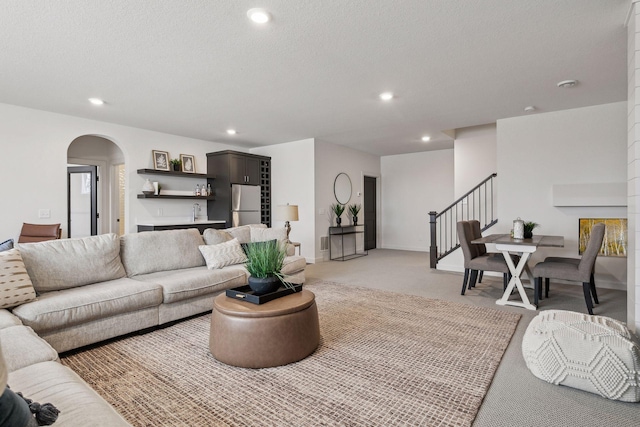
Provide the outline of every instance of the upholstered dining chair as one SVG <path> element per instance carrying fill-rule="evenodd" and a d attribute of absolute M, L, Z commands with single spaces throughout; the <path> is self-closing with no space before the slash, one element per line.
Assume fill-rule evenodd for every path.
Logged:
<path fill-rule="evenodd" d="M 59 239 L 61 238 L 61 232 L 60 223 L 54 224 L 37 224 L 23 223 L 19 238 L 17 243 L 28 243 Z"/>
<path fill-rule="evenodd" d="M 482 238 L 482 233 L 480 221 L 476 220 L 469 220 L 468 222 L 470 223 L 472 231 L 472 238 L 473 240 Z M 476 247 L 478 255 L 481 256 L 487 253 L 486 245 L 482 244 L 474 244 L 474 247 Z M 480 269 L 478 276 L 478 283 L 482 282 L 484 272 Z"/>
<path fill-rule="evenodd" d="M 605 228 L 604 222 L 593 225 L 590 238 L 586 248 L 579 262 L 573 261 L 546 261 L 536 264 L 533 270 L 533 275 L 535 279 L 535 299 L 534 304 L 538 305 L 542 282 L 543 277 L 545 280 L 554 279 L 583 282 L 583 293 L 589 314 L 593 314 L 593 301 L 597 299 L 593 277 L 595 262 L 604 238 Z"/>
<path fill-rule="evenodd" d="M 464 265 L 465 269 L 461 294 L 464 295 L 467 285 L 470 290 L 475 284 L 479 271 L 491 271 L 503 273 L 503 279 L 505 286 L 509 279 L 509 270 L 505 260 L 501 257 L 493 256 L 487 253 L 480 255 L 476 245 L 471 243 L 474 238 L 472 226 L 468 221 L 459 221 L 457 224 L 457 231 L 458 237 L 464 256 Z"/>

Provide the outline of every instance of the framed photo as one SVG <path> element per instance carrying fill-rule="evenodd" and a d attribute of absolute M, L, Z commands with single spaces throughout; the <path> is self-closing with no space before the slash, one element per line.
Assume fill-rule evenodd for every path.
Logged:
<path fill-rule="evenodd" d="M 182 165 L 182 172 L 189 173 L 195 173 L 195 159 L 193 155 L 188 155 L 182 154 L 181 153 L 180 158 Z"/>
<path fill-rule="evenodd" d="M 164 151 L 152 150 L 154 169 L 157 170 L 169 171 L 170 169 L 169 157 L 169 153 Z"/>

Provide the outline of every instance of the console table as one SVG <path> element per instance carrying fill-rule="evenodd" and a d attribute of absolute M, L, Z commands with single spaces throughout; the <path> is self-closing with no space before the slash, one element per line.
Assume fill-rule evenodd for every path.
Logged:
<path fill-rule="evenodd" d="M 358 225 L 354 226 L 333 227 L 329 227 L 329 250 L 330 260 L 346 261 L 351 259 L 368 255 L 368 250 L 363 250 L 362 252 L 358 252 L 358 236 L 362 236 L 362 247 L 364 248 L 365 225 Z M 335 238 L 340 240 L 341 255 L 334 258 L 332 254 L 332 244 Z M 345 236 L 347 237 L 347 241 L 352 240 L 353 242 L 353 253 L 345 254 Z"/>

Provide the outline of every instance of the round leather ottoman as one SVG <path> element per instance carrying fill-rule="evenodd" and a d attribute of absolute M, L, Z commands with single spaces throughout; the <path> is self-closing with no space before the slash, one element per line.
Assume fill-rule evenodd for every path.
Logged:
<path fill-rule="evenodd" d="M 222 294 L 215 298 L 212 311 L 209 346 L 212 355 L 218 360 L 226 364 L 248 368 L 262 368 L 278 366 L 298 361 L 310 355 L 318 346 L 320 333 L 315 295 L 311 291 L 303 290 L 300 292 L 292 294 L 258 305 L 243 301 L 233 299 Z"/>

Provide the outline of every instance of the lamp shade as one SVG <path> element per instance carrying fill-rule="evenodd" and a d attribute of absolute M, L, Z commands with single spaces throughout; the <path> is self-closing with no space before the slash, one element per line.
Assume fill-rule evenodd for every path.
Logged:
<path fill-rule="evenodd" d="M 277 219 L 284 221 L 298 221 L 298 205 L 278 205 L 277 208 Z"/>

